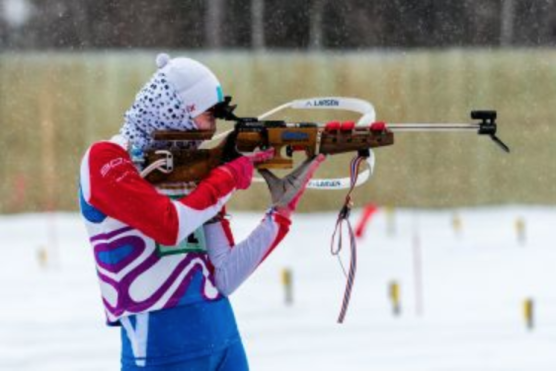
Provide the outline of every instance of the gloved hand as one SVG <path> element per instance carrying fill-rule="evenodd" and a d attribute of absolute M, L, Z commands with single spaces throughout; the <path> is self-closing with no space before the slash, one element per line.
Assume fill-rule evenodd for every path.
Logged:
<path fill-rule="evenodd" d="M 274 157 L 275 152 L 275 148 L 269 148 L 269 149 L 261 151 L 256 151 L 250 154 L 243 155 L 246 157 L 249 158 L 251 162 L 255 165 L 266 161 Z"/>
<path fill-rule="evenodd" d="M 315 172 L 326 157 L 321 154 L 314 158 L 306 160 L 293 171 L 285 177 L 281 179 L 277 177 L 267 169 L 258 170 L 265 180 L 268 186 L 271 196 L 273 206 L 278 213 L 289 219 L 293 211 L 295 211 L 301 197 L 304 192 L 309 181 Z"/>
<path fill-rule="evenodd" d="M 242 156 L 219 167 L 216 169 L 221 169 L 230 173 L 236 182 L 236 188 L 244 190 L 250 186 L 253 177 L 254 165 L 265 161 L 272 158 L 274 155 L 274 148 Z"/>

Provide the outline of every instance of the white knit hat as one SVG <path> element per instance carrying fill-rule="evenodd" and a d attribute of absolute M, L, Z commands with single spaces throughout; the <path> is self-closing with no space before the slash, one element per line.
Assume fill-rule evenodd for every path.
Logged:
<path fill-rule="evenodd" d="M 166 54 L 161 54 L 155 59 L 159 68 L 138 93 L 131 108 L 127 110 L 124 116 L 124 123 L 119 133 L 136 147 L 141 149 L 150 148 L 153 144 L 152 133 L 157 130 L 191 130 L 197 128 L 193 119 L 205 111 L 223 100 L 223 96 L 219 81 L 207 67 L 196 61 L 186 58 L 178 58 L 172 59 Z"/>
<path fill-rule="evenodd" d="M 194 60 L 183 57 L 171 59 L 168 54 L 159 54 L 155 60 L 160 72 L 164 73 L 177 94 L 183 100 L 187 112 L 193 119 L 219 102 L 223 101 L 223 95 L 220 83 L 214 74 L 204 65 Z"/>

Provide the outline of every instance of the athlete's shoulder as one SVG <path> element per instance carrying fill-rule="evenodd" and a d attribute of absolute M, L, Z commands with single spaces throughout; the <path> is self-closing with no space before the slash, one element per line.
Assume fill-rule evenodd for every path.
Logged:
<path fill-rule="evenodd" d="M 108 177 L 109 173 L 116 174 L 115 170 L 128 171 L 133 165 L 131 159 L 127 151 L 126 143 L 115 137 L 110 140 L 100 141 L 93 143 L 87 150 L 82 159 L 80 169 L 80 182 L 84 190 L 89 190 L 91 182 L 98 182 L 101 178 L 112 179 Z"/>
<path fill-rule="evenodd" d="M 128 166 L 132 164 L 130 156 L 127 149 L 127 143 L 114 137 L 110 140 L 100 141 L 93 143 L 88 149 L 83 157 L 81 165 L 82 175 L 84 170 L 87 172 L 101 169 L 108 170 L 111 168 L 118 167 L 124 164 Z"/>
<path fill-rule="evenodd" d="M 119 136 L 115 136 L 108 140 L 98 141 L 92 144 L 88 149 L 84 157 L 92 158 L 100 156 L 103 157 L 129 157 L 128 152 L 128 143 L 123 137 Z"/>

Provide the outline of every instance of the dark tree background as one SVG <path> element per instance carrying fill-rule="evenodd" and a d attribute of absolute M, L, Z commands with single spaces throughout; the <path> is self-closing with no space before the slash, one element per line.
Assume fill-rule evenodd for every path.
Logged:
<path fill-rule="evenodd" d="M 381 47 L 404 48 L 409 47 L 535 46 L 552 46 L 556 44 L 556 0 L 384 0 L 380 1 L 360 0 L 333 1 L 329 0 L 135 0 L 131 1 L 99 0 L 19 0 L 28 4 L 31 10 L 25 24 L 11 25 L 6 14 L 6 5 L 0 9 L 0 45 L 1 49 L 45 49 L 60 48 L 74 50 L 97 48 L 240 48 L 249 49 L 255 47 L 254 34 L 262 34 L 262 47 L 273 48 L 305 49 L 311 47 L 338 49 L 352 49 Z M 262 20 L 257 27 L 256 18 Z"/>

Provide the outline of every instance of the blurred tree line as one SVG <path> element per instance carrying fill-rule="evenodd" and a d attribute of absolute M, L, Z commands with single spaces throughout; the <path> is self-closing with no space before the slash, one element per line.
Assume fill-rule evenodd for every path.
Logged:
<path fill-rule="evenodd" d="M 484 46 L 548 46 L 556 44 L 556 0 L 384 0 L 380 1 L 358 0 L 333 1 L 329 0 L 139 0 L 127 1 L 105 0 L 0 0 L 0 49 L 44 49 L 61 48 L 73 50 L 96 48 L 216 48 L 290 48 L 297 49 L 318 48 L 349 49 L 383 47 L 435 47 L 456 46 L 461 47 Z M 20 18 L 14 22 L 14 9 L 20 8 Z"/>

